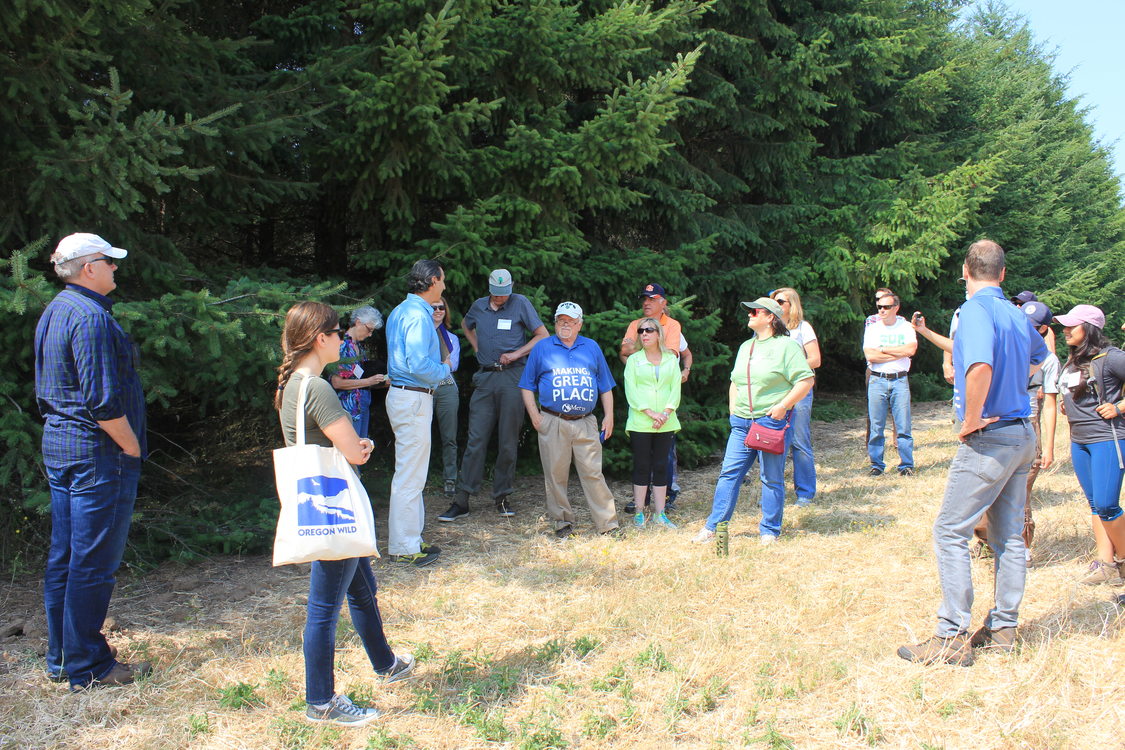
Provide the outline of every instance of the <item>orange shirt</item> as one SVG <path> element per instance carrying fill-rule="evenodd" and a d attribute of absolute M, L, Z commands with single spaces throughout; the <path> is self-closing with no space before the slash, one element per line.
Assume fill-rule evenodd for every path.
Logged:
<path fill-rule="evenodd" d="M 665 346 L 676 356 L 680 356 L 681 324 L 663 313 L 659 321 L 663 329 Z M 628 339 L 637 342 L 639 322 L 644 318 L 638 318 L 630 323 L 622 343 L 623 345 Z"/>

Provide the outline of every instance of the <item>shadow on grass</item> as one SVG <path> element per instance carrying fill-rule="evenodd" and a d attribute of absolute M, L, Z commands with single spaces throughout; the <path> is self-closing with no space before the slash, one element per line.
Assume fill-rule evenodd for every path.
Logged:
<path fill-rule="evenodd" d="M 844 508 L 830 508 L 820 512 L 807 513 L 799 517 L 793 529 L 828 536 L 855 533 L 861 533 L 889 526 L 898 520 L 891 514 L 871 512 Z"/>
<path fill-rule="evenodd" d="M 1121 593 L 1121 589 L 1104 586 L 1100 589 L 1106 593 L 1103 599 L 1091 601 L 1073 607 L 1064 602 L 1037 618 L 1020 623 L 1020 636 L 1024 644 L 1031 646 L 1044 646 L 1059 638 L 1064 638 L 1071 635 L 1085 635 L 1108 640 L 1114 640 L 1125 626 L 1125 609 L 1118 597 Z"/>

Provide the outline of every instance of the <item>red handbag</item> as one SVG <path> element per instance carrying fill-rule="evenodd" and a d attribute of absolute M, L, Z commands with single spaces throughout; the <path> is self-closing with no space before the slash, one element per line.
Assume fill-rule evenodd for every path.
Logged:
<path fill-rule="evenodd" d="M 781 428 L 772 428 L 766 427 L 752 420 L 743 443 L 747 448 L 777 454 L 783 454 L 785 450 L 785 432 L 790 427 L 788 416 L 785 426 Z M 753 410 L 750 388 L 750 360 L 756 342 L 752 342 L 750 352 L 748 353 L 747 376 L 748 398 L 751 414 Z"/>

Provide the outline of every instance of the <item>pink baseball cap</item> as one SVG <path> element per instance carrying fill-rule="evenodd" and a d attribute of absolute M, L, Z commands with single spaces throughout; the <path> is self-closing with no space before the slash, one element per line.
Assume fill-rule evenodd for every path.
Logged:
<path fill-rule="evenodd" d="M 1090 324 L 1100 329 L 1105 327 L 1105 315 L 1098 307 L 1090 305 L 1081 304 L 1074 307 L 1066 314 L 1055 316 L 1053 320 L 1064 326 L 1073 327 L 1085 322 Z"/>

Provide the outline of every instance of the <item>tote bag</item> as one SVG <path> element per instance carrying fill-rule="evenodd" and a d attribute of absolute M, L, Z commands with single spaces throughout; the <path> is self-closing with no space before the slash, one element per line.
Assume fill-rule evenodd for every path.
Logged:
<path fill-rule="evenodd" d="M 296 415 L 296 445 L 273 450 L 276 486 L 281 505 L 275 537 L 273 566 L 323 560 L 335 560 L 378 555 L 374 517 L 368 495 L 356 473 L 339 450 L 305 443 L 305 411 L 306 393 L 311 377 L 304 377 L 300 385 Z"/>

